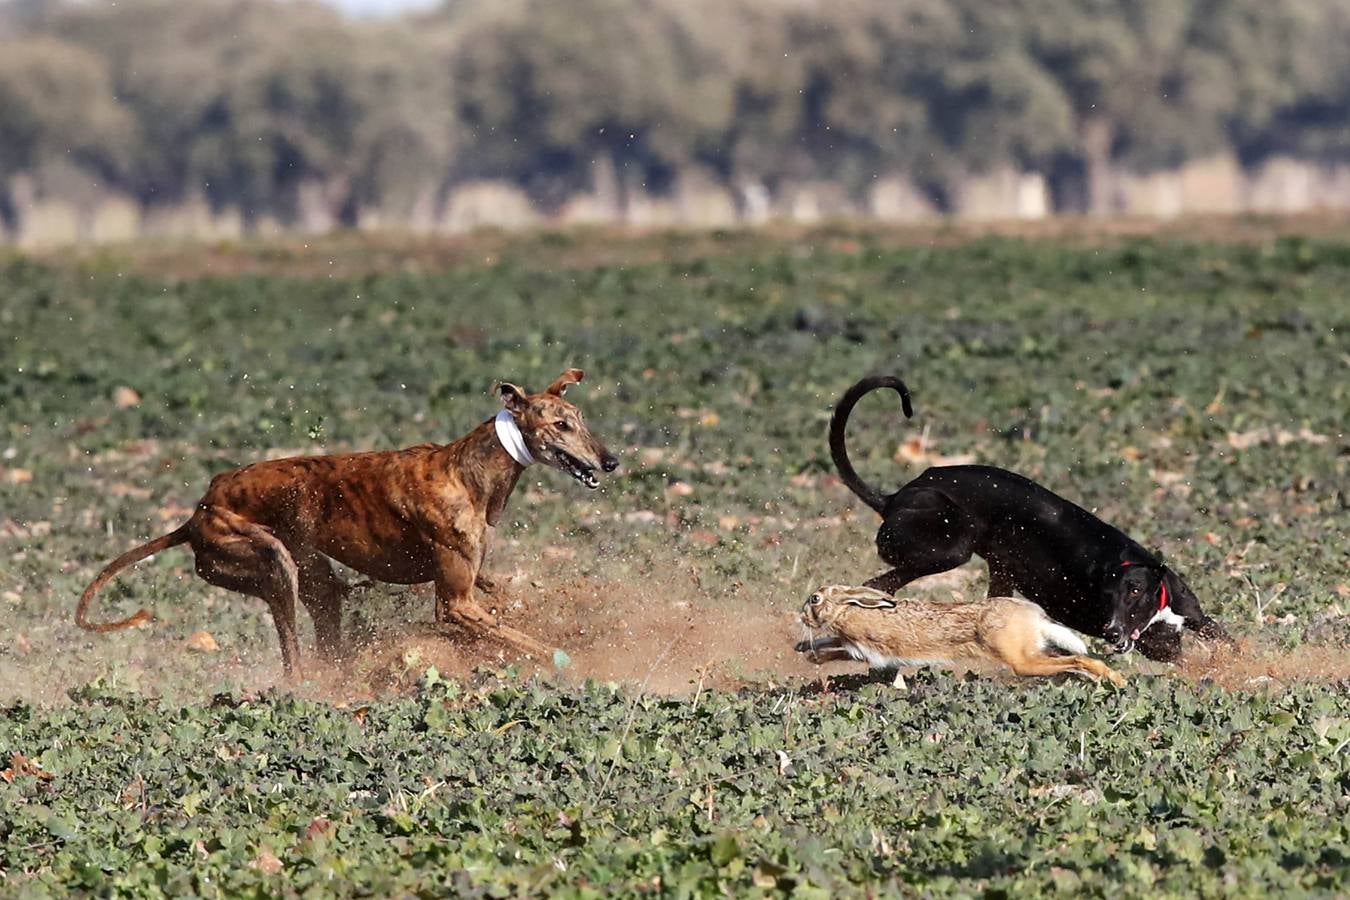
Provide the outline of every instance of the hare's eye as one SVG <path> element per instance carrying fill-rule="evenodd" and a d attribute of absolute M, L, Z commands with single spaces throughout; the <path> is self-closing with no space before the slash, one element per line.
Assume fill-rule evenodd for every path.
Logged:
<path fill-rule="evenodd" d="M 812 605 L 816 605 L 822 602 L 823 598 L 819 593 L 814 593 L 809 597 L 809 601 Z"/>

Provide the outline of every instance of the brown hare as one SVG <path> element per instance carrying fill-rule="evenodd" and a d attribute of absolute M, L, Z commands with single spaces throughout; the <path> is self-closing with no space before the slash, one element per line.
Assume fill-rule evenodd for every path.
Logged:
<path fill-rule="evenodd" d="M 814 653 L 818 660 L 853 658 L 880 669 L 948 663 L 969 660 L 990 660 L 1004 664 L 1021 676 L 1044 676 L 1070 672 L 1123 685 L 1126 679 L 1103 663 L 1086 655 L 1088 650 L 1080 637 L 1068 628 L 1051 620 L 1038 605 L 1020 599 L 1001 597 L 976 602 L 942 603 L 908 599 L 899 600 L 872 588 L 832 584 L 812 593 L 803 606 L 800 621 L 814 634 L 795 646 L 797 651 Z M 903 678 L 897 673 L 896 686 L 904 687 Z M 1052 648 L 1070 655 L 1051 655 Z M 825 637 L 815 637 L 814 632 L 825 632 Z"/>

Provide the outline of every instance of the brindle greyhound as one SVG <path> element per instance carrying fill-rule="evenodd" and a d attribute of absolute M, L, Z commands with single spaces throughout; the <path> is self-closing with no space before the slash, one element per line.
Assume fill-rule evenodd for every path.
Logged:
<path fill-rule="evenodd" d="M 435 582 L 436 622 L 491 634 L 530 654 L 546 654 L 548 647 L 500 622 L 471 598 L 474 586 L 490 592 L 492 583 L 480 575 L 490 536 L 522 471 L 536 459 L 571 476 L 591 490 L 599 486 L 594 470 L 614 471 L 619 462 L 587 428 L 578 409 L 562 397 L 567 387 L 582 380 L 583 371 L 569 368 L 543 392 L 531 395 L 509 382 L 497 386 L 505 409 L 449 445 L 424 444 L 402 450 L 280 459 L 253 464 L 215 476 L 191 518 L 178 529 L 122 554 L 100 573 L 82 594 L 74 617 L 79 627 L 99 632 L 131 627 L 152 618 L 144 608 L 125 620 L 104 624 L 90 623 L 85 616 L 95 593 L 121 569 L 170 547 L 188 542 L 194 551 L 197 573 L 208 583 L 265 600 L 274 616 L 287 680 L 300 676 L 295 602 L 302 602 L 314 620 L 319 651 L 329 661 L 341 657 L 341 609 L 349 587 L 333 572 L 329 557 L 375 580 L 403 584 Z"/>

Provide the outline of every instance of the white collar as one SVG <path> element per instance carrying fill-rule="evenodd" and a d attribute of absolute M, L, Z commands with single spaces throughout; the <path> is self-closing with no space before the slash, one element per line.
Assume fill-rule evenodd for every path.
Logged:
<path fill-rule="evenodd" d="M 495 428 L 497 437 L 514 461 L 523 466 L 527 467 L 536 461 L 525 442 L 521 430 L 509 410 L 502 408 L 495 417 Z"/>

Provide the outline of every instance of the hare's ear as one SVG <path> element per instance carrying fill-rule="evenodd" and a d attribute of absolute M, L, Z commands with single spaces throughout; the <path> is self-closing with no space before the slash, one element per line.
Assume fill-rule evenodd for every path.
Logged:
<path fill-rule="evenodd" d="M 895 601 L 889 598 L 881 597 L 862 597 L 854 596 L 846 598 L 845 603 L 864 609 L 892 609 L 896 607 Z"/>

